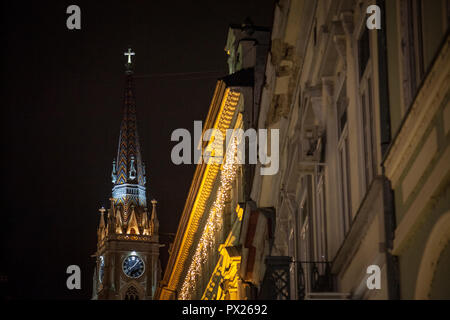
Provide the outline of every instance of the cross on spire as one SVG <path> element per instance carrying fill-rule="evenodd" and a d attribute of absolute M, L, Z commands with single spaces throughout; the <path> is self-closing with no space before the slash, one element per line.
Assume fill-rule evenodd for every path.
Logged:
<path fill-rule="evenodd" d="M 135 54 L 135 52 L 130 51 L 133 49 L 129 48 L 127 53 L 126 51 L 124 54 L 126 56 L 128 56 L 128 60 L 127 63 L 129 64 L 133 63 L 131 61 L 131 56 L 134 56 Z"/>

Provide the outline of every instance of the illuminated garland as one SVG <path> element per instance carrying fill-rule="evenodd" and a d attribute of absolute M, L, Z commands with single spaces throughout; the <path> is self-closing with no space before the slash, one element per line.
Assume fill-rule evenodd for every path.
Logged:
<path fill-rule="evenodd" d="M 188 299 L 191 293 L 195 288 L 198 277 L 201 272 L 202 265 L 206 262 L 208 250 L 214 247 L 216 240 L 217 231 L 221 229 L 223 222 L 222 218 L 226 200 L 235 178 L 238 165 L 236 160 L 237 148 L 237 139 L 233 139 L 229 151 L 226 155 L 226 160 L 221 172 L 220 181 L 220 185 L 217 192 L 217 196 L 209 212 L 208 218 L 198 245 L 189 268 L 184 282 L 180 291 L 180 299 L 184 300 Z"/>

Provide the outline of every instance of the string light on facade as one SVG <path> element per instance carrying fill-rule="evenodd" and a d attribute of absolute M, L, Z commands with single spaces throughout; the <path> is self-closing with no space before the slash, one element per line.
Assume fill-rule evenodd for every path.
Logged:
<path fill-rule="evenodd" d="M 216 198 L 211 208 L 200 240 L 193 257 L 192 262 L 189 268 L 184 282 L 180 291 L 180 299 L 184 300 L 189 299 L 190 295 L 195 289 L 196 281 L 201 272 L 202 265 L 206 262 L 209 250 L 215 246 L 216 242 L 216 233 L 222 228 L 223 220 L 223 213 L 227 199 L 237 172 L 237 149 L 238 143 L 237 138 L 233 139 L 229 150 L 226 155 L 226 159 L 221 172 L 220 180 L 220 184 L 218 189 Z"/>

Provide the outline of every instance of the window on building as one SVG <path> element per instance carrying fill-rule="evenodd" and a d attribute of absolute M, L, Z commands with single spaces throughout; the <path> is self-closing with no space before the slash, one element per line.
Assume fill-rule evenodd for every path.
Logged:
<path fill-rule="evenodd" d="M 125 294 L 125 296 L 124 300 L 139 300 L 139 295 L 137 290 L 134 286 L 130 286 L 127 290 Z"/>
<path fill-rule="evenodd" d="M 425 75 L 431 66 L 434 59 L 448 31 L 448 16 L 449 0 L 435 0 L 431 1 L 419 0 L 401 0 L 400 5 L 401 14 L 400 27 L 402 35 L 403 69 L 403 80 L 405 84 L 404 91 L 404 102 L 407 108 L 411 105 L 420 86 L 424 79 Z"/>
<path fill-rule="evenodd" d="M 361 83 L 361 102 L 363 127 L 364 133 L 364 149 L 365 175 L 366 189 L 368 187 L 376 175 L 377 174 L 376 147 L 376 133 L 374 123 L 375 123 L 374 114 L 372 95 L 372 80 L 368 75 Z"/>
<path fill-rule="evenodd" d="M 315 47 L 317 44 L 317 18 L 314 19 L 313 34 L 313 41 Z"/>
<path fill-rule="evenodd" d="M 322 166 L 320 166 L 317 171 L 318 171 L 317 175 L 315 176 L 316 180 L 316 208 L 317 208 L 314 220 L 315 230 L 315 241 L 316 245 L 315 250 L 315 261 L 327 261 L 327 244 L 326 221 L 325 200 L 324 171 Z"/>
<path fill-rule="evenodd" d="M 351 221 L 351 199 L 350 174 L 349 151 L 347 116 L 347 111 L 348 101 L 346 97 L 346 85 L 344 84 L 339 98 L 337 103 L 338 127 L 339 134 L 338 147 L 338 167 L 339 171 L 338 180 L 339 178 L 340 209 L 342 224 L 342 229 L 344 236 L 349 229 Z"/>
<path fill-rule="evenodd" d="M 411 92 L 415 92 L 423 77 L 424 73 L 423 41 L 422 24 L 422 0 L 407 0 L 406 3 L 409 19 L 407 24 L 408 32 L 408 48 L 410 57 L 409 61 L 409 65 Z"/>
<path fill-rule="evenodd" d="M 359 85 L 360 103 L 361 108 L 364 151 L 364 176 L 366 191 L 377 173 L 376 148 L 376 136 L 374 112 L 373 99 L 373 90 L 372 71 L 370 50 L 369 31 L 365 27 L 358 42 L 359 59 L 360 81 Z"/>
<path fill-rule="evenodd" d="M 367 28 L 364 28 L 364 31 L 361 36 L 358 42 L 358 50 L 359 72 L 360 79 L 363 75 L 365 70 L 368 65 L 370 57 L 370 44 L 369 33 Z"/>
<path fill-rule="evenodd" d="M 312 270 L 314 258 L 314 238 L 312 237 L 313 229 L 312 223 L 311 198 L 311 176 L 307 176 L 304 185 L 307 189 L 306 195 L 300 209 L 301 215 L 305 219 L 301 219 L 300 230 L 299 256 L 301 263 L 298 264 L 299 271 L 301 271 L 302 277 L 298 277 L 297 282 L 297 288 L 303 290 L 305 293 L 312 292 L 312 286 L 311 282 Z"/>
<path fill-rule="evenodd" d="M 289 231 L 288 244 L 288 256 L 290 256 L 295 262 L 290 265 L 290 283 L 291 297 L 296 297 L 297 285 L 297 274 L 298 262 L 294 260 L 297 259 L 297 255 L 295 251 L 295 242 L 296 240 L 294 236 L 294 226 L 290 225 Z"/>

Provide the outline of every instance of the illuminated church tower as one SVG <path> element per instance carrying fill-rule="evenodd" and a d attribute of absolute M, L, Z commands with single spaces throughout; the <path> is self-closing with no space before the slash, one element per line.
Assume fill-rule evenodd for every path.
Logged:
<path fill-rule="evenodd" d="M 112 166 L 112 194 L 110 208 L 106 211 L 103 207 L 99 210 L 101 214 L 97 233 L 98 239 L 96 256 L 97 260 L 93 282 L 93 299 L 140 299 L 152 299 L 160 279 L 159 242 L 158 232 L 159 224 L 156 212 L 156 200 L 151 200 L 151 212 L 147 209 L 145 166 L 142 159 L 137 129 L 136 112 L 133 83 L 133 75 L 131 58 L 134 53 L 130 49 L 125 54 L 128 59 L 125 72 L 126 82 L 124 101 L 123 118 L 121 124 L 117 155 Z"/>

